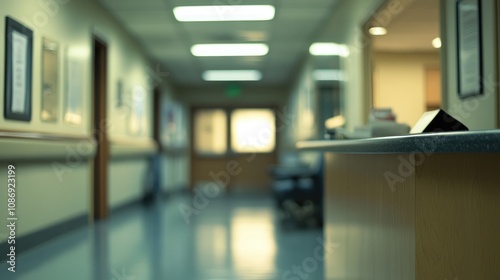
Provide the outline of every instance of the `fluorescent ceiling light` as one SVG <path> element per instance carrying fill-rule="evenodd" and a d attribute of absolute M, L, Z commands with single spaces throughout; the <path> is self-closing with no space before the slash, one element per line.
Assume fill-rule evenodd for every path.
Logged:
<path fill-rule="evenodd" d="M 341 70 L 335 69 L 318 69 L 313 71 L 313 76 L 316 81 L 342 81 L 343 79 L 343 73 Z"/>
<path fill-rule="evenodd" d="M 210 71 L 205 71 L 202 75 L 203 80 L 208 81 L 256 81 L 261 80 L 262 76 L 261 72 L 256 70 L 208 70 Z"/>
<path fill-rule="evenodd" d="M 432 40 L 432 44 L 434 48 L 441 48 L 442 44 L 441 39 L 438 37 Z"/>
<path fill-rule="evenodd" d="M 193 45 L 191 49 L 191 53 L 195 56 L 202 56 L 200 57 L 209 56 L 262 56 L 267 54 L 269 50 L 268 46 L 265 44 L 250 43 L 246 44 L 199 44 Z"/>
<path fill-rule="evenodd" d="M 349 55 L 349 50 L 347 46 L 334 43 L 313 43 L 310 47 L 309 51 L 312 55 L 319 56 L 340 56 L 345 57 Z"/>
<path fill-rule="evenodd" d="M 369 29 L 369 33 L 372 35 L 377 36 L 386 35 L 387 33 L 387 29 L 383 27 L 372 27 Z"/>
<path fill-rule="evenodd" d="M 181 22 L 195 22 L 218 21 L 265 21 L 273 19 L 275 14 L 275 10 L 274 6 L 268 5 L 214 5 L 210 6 L 186 6 L 174 7 L 173 12 L 176 19 Z"/>

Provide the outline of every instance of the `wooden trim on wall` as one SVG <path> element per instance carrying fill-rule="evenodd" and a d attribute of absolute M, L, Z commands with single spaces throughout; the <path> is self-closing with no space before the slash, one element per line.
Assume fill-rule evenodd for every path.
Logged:
<path fill-rule="evenodd" d="M 107 97 L 107 45 L 103 41 L 94 36 L 93 40 L 94 56 L 93 60 L 94 98 L 93 127 L 97 144 L 97 153 L 94 160 L 93 177 L 93 215 L 95 219 L 104 219 L 108 217 L 107 188 L 107 182 L 109 154 L 109 146 L 107 133 L 106 120 L 107 115 L 106 111 L 107 107 L 106 101 Z"/>

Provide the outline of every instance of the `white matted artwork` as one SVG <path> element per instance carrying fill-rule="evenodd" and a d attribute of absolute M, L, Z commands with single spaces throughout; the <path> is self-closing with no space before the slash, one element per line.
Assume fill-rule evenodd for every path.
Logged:
<path fill-rule="evenodd" d="M 132 99 L 132 109 L 130 114 L 129 125 L 129 131 L 130 135 L 136 136 L 141 135 L 145 132 L 146 121 L 145 114 L 145 107 L 146 103 L 145 102 L 146 94 L 144 88 L 141 86 L 135 86 L 132 90 L 131 101 Z"/>
<path fill-rule="evenodd" d="M 58 114 L 58 96 L 59 92 L 58 83 L 58 45 L 57 43 L 46 38 L 43 38 L 42 51 L 42 81 L 41 104 L 41 120 L 45 122 L 56 122 Z"/>
<path fill-rule="evenodd" d="M 75 125 L 80 125 L 82 121 L 82 104 L 83 96 L 82 92 L 83 82 L 83 63 L 81 60 L 67 56 L 67 62 L 66 93 L 64 119 L 65 123 Z"/>

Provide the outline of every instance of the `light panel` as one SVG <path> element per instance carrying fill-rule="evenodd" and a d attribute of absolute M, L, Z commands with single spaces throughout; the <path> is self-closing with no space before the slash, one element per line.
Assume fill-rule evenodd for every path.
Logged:
<path fill-rule="evenodd" d="M 205 71 L 202 75 L 203 80 L 208 81 L 256 81 L 261 80 L 262 76 L 261 72 L 256 70 L 208 70 L 210 71 Z"/>
<path fill-rule="evenodd" d="M 387 29 L 383 27 L 371 27 L 369 30 L 369 32 L 371 35 L 378 36 L 386 35 L 387 33 Z"/>
<path fill-rule="evenodd" d="M 338 44 L 334 43 L 313 43 L 310 47 L 309 52 L 310 50 L 310 54 L 317 56 L 338 56 L 347 57 L 349 54 L 349 50 L 347 46 L 345 45 Z"/>
<path fill-rule="evenodd" d="M 267 54 L 269 50 L 268 46 L 266 44 L 254 43 L 248 43 L 246 44 L 196 44 L 191 47 L 191 53 L 195 56 L 201 57 L 214 56 L 220 57 L 223 56 L 263 56 Z"/>
<path fill-rule="evenodd" d="M 313 71 L 313 76 L 316 81 L 343 81 L 344 79 L 343 73 L 341 70 L 335 69 L 318 69 Z"/>
<path fill-rule="evenodd" d="M 173 12 L 176 19 L 181 22 L 198 22 L 221 21 L 263 21 L 272 20 L 275 14 L 275 10 L 274 6 L 268 5 L 214 5 L 210 6 L 181 6 L 173 8 Z"/>
<path fill-rule="evenodd" d="M 441 48 L 442 44 L 442 42 L 440 38 L 441 37 L 438 37 L 434 39 L 433 38 L 432 43 L 433 47 L 437 49 Z"/>

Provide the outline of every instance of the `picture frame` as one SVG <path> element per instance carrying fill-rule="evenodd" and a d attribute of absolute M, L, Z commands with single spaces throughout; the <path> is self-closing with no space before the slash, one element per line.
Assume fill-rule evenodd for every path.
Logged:
<path fill-rule="evenodd" d="M 58 118 L 58 110 L 59 88 L 58 82 L 59 80 L 59 50 L 58 43 L 46 38 L 42 38 L 42 74 L 41 97 L 41 108 L 40 117 L 43 122 L 56 122 Z"/>
<path fill-rule="evenodd" d="M 131 111 L 129 117 L 129 136 L 138 136 L 143 135 L 145 129 L 146 121 L 146 101 L 145 103 L 146 93 L 144 87 L 138 85 L 133 87 L 131 94 L 131 98 L 132 106 Z"/>
<path fill-rule="evenodd" d="M 66 73 L 65 82 L 64 107 L 63 118 L 65 124 L 77 126 L 82 125 L 83 103 L 83 91 L 84 83 L 83 79 L 84 67 L 83 61 L 77 57 L 72 57 L 70 54 L 69 47 L 65 51 L 65 75 Z"/>
<path fill-rule="evenodd" d="M 481 14 L 481 0 L 457 0 L 456 5 L 457 31 L 457 84 L 459 98 L 464 98 L 479 95 L 483 93 L 483 86 L 482 82 L 483 70 L 482 37 Z"/>
<path fill-rule="evenodd" d="M 33 56 L 32 52 L 33 48 L 33 31 L 10 17 L 6 17 L 5 48 L 5 77 L 4 100 L 4 117 L 6 119 L 30 122 L 32 113 L 32 64 Z"/>
<path fill-rule="evenodd" d="M 117 82 L 116 87 L 117 85 L 116 92 L 116 108 L 121 108 L 124 106 L 123 93 L 123 83 L 121 79 L 120 78 Z"/>

